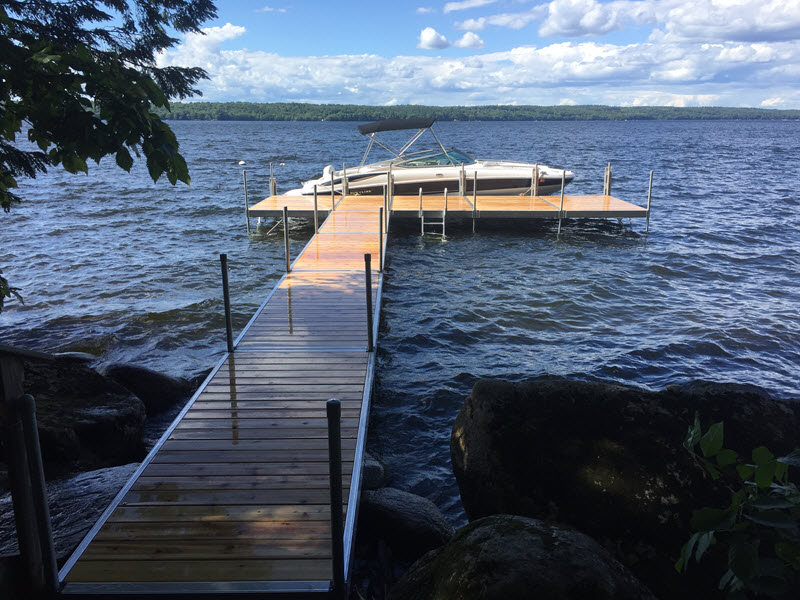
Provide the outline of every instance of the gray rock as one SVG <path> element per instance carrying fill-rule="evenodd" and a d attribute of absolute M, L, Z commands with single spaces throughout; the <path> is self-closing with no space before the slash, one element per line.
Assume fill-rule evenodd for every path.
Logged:
<path fill-rule="evenodd" d="M 386 484 L 386 478 L 385 468 L 382 463 L 369 453 L 365 452 L 362 467 L 362 490 L 377 490 Z"/>
<path fill-rule="evenodd" d="M 375 491 L 366 491 L 362 494 L 358 529 L 365 528 L 373 535 L 386 541 L 394 553 L 401 557 L 415 559 L 426 552 L 447 542 L 454 533 L 453 528 L 439 510 L 431 501 L 416 495 L 393 488 L 382 488 Z"/>
<path fill-rule="evenodd" d="M 65 473 L 127 463 L 143 459 L 142 433 L 145 420 L 144 404 L 126 389 L 101 375 L 81 362 L 70 359 L 27 357 L 24 364 L 24 390 L 36 399 L 37 419 L 43 458 L 49 477 Z M 5 430 L 0 422 L 0 437 Z"/>
<path fill-rule="evenodd" d="M 171 377 L 144 367 L 121 363 L 116 363 L 103 367 L 99 372 L 123 386 L 139 398 L 145 404 L 147 415 L 154 415 L 164 411 L 177 403 L 186 401 L 192 394 L 196 386 L 186 379 Z"/>
<path fill-rule="evenodd" d="M 138 463 L 86 472 L 71 478 L 48 482 L 48 496 L 56 551 L 60 565 L 81 541 L 122 487 L 130 478 L 138 467 Z M 16 533 L 10 492 L 0 496 L 0 554 L 17 553 Z"/>
<path fill-rule="evenodd" d="M 451 457 L 463 504 L 470 520 L 493 514 L 514 514 L 559 521 L 593 536 L 662 597 L 676 598 L 698 589 L 716 590 L 716 581 L 726 569 L 715 562 L 722 559 L 716 546 L 708 552 L 702 569 L 690 569 L 687 576 L 678 575 L 672 566 L 690 532 L 691 510 L 706 506 L 728 506 L 730 495 L 707 480 L 681 445 L 697 410 L 705 427 L 720 420 L 725 422 L 725 445 L 748 456 L 753 448 L 766 443 L 773 452 L 787 452 L 800 444 L 800 408 L 796 402 L 778 401 L 750 388 L 701 382 L 657 393 L 614 385 L 544 378 L 522 384 L 494 381 L 478 381 L 456 419 L 451 436 Z"/>
<path fill-rule="evenodd" d="M 548 525 L 534 519 L 516 516 L 500 515 L 478 520 L 460 529 L 448 544 L 427 554 L 415 563 L 404 577 L 394 586 L 389 595 L 389 600 L 515 600 L 654 600 L 652 593 L 595 541 L 581 533 Z"/>

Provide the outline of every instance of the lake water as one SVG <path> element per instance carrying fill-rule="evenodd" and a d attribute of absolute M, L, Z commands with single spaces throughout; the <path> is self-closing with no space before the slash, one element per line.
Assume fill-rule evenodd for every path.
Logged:
<path fill-rule="evenodd" d="M 526 160 L 571 169 L 577 174 L 569 193 L 601 193 L 604 165 L 613 162 L 613 195 L 644 206 L 649 170 L 655 170 L 651 231 L 645 237 L 643 220 L 621 227 L 614 221 L 568 221 L 558 238 L 554 224 L 510 224 L 448 229 L 447 241 L 420 237 L 416 226 L 391 228 L 378 353 L 380 357 L 368 446 L 389 464 L 396 486 L 430 497 L 457 523 L 464 519 L 449 461 L 449 434 L 456 414 L 477 377 L 501 377 L 516 380 L 546 374 L 613 381 L 654 389 L 698 378 L 757 385 L 781 397 L 797 397 L 800 360 L 800 199 L 800 122 L 558 122 L 442 123 L 435 126 L 442 140 L 474 156 Z M 109 159 L 91 168 L 89 177 L 57 171 L 20 186 L 25 203 L 1 218 L 0 268 L 25 297 L 25 306 L 10 301 L 0 317 L 0 341 L 48 351 L 80 350 L 100 355 L 104 362 L 128 361 L 175 375 L 193 375 L 213 366 L 225 349 L 218 253 L 229 254 L 235 329 L 241 329 L 283 273 L 283 242 L 280 234 L 246 236 L 239 160 L 247 161 L 251 203 L 267 195 L 268 163 L 273 160 L 280 191 L 295 188 L 330 163 L 358 165 L 365 145 L 352 123 L 173 122 L 192 175 L 192 187 L 151 183 L 142 164 L 126 175 Z M 298 253 L 312 233 L 311 224 L 298 221 L 291 224 L 292 254 Z"/>

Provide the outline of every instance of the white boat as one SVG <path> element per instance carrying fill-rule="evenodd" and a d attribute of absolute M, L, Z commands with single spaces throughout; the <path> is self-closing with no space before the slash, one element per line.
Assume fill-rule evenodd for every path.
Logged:
<path fill-rule="evenodd" d="M 563 177 L 564 186 L 575 178 L 572 172 L 537 164 L 510 161 L 474 159 L 465 153 L 453 148 L 445 148 L 433 130 L 434 119 L 389 119 L 358 126 L 358 131 L 370 139 L 360 167 L 335 170 L 331 164 L 326 166 L 321 177 L 305 182 L 301 188 L 287 192 L 286 195 L 313 195 L 315 186 L 319 194 L 330 194 L 332 185 L 335 194 L 364 195 L 382 195 L 390 174 L 394 183 L 393 195 L 418 195 L 420 188 L 425 195 L 442 195 L 447 188 L 449 194 L 473 195 L 475 173 L 477 173 L 477 195 L 526 195 L 534 191 L 535 174 L 538 174 L 538 186 L 535 190 L 540 196 L 561 191 Z M 417 130 L 399 150 L 378 137 L 378 133 L 399 130 Z M 412 145 L 428 131 L 439 146 L 429 150 L 408 152 Z M 370 152 L 376 144 L 391 153 L 392 158 L 365 165 Z"/>

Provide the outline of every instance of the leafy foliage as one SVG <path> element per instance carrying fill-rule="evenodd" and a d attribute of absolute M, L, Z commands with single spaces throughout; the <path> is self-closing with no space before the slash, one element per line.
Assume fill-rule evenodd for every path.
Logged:
<path fill-rule="evenodd" d="M 144 153 L 150 175 L 155 182 L 164 173 L 172 184 L 190 181 L 185 160 L 179 155 L 177 138 L 155 110 L 169 111 L 169 98 L 184 98 L 200 92 L 193 86 L 206 75 L 202 69 L 177 67 L 158 68 L 155 56 L 179 41 L 168 32 L 198 32 L 200 22 L 217 14 L 212 0 L 80 0 L 60 1 L 38 0 L 0 0 L 0 205 L 6 212 L 21 199 L 15 192 L 18 177 L 34 177 L 52 165 L 61 166 L 70 173 L 88 172 L 88 160 L 99 162 L 102 157 L 113 154 L 119 167 L 129 172 L 140 150 Z M 22 131 L 27 130 L 27 139 L 39 148 L 33 151 L 21 150 L 15 142 Z M 4 298 L 16 295 L 4 278 L 0 283 L 0 311 Z"/>
<path fill-rule="evenodd" d="M 778 598 L 797 585 L 800 571 L 800 491 L 789 479 L 789 466 L 800 467 L 800 450 L 795 450 L 787 456 L 776 457 L 764 446 L 753 449 L 749 461 L 723 446 L 723 422 L 715 423 L 703 434 L 698 415 L 689 429 L 683 444 L 697 463 L 713 479 L 725 483 L 731 493 L 731 503 L 725 508 L 702 508 L 693 512 L 691 524 L 695 531 L 683 548 L 675 569 L 684 572 L 693 556 L 698 562 L 712 544 L 721 543 L 727 545 L 728 569 L 720 580 L 719 587 L 732 598 L 745 598 L 748 591 Z"/>
<path fill-rule="evenodd" d="M 173 104 L 169 113 L 165 110 L 159 112 L 163 118 L 187 120 L 323 121 L 370 121 L 393 118 L 435 117 L 442 121 L 559 120 L 665 120 L 688 119 L 800 119 L 800 110 L 787 110 L 721 107 L 622 107 L 589 105 L 577 106 L 522 106 L 500 105 L 472 106 L 433 106 L 411 105 L 379 106 L 345 105 L 328 104 L 322 105 L 299 103 L 193 102 Z"/>

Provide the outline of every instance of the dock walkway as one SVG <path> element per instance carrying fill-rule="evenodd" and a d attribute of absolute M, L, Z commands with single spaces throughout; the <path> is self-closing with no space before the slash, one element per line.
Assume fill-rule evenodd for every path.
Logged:
<path fill-rule="evenodd" d="M 341 399 L 345 519 L 344 532 L 345 575 L 349 573 L 355 534 L 362 462 L 376 358 L 369 345 L 364 254 L 371 254 L 372 340 L 377 339 L 385 243 L 384 228 L 391 218 L 421 219 L 430 218 L 557 218 L 582 217 L 650 217 L 648 210 L 606 195 L 561 197 L 517 196 L 490 197 L 384 196 L 319 197 L 317 210 L 328 216 L 236 341 L 235 352 L 225 355 L 58 574 L 64 594 L 76 596 L 269 595 L 300 597 L 330 593 L 333 572 L 326 400 Z M 283 216 L 284 206 L 292 216 L 314 216 L 313 198 L 273 196 L 250 208 L 250 216 Z"/>
<path fill-rule="evenodd" d="M 328 593 L 332 577 L 329 472 L 327 441 L 326 400 L 337 397 L 342 403 L 342 448 L 345 509 L 345 573 L 351 554 L 374 367 L 374 352 L 368 352 L 364 254 L 373 254 L 373 307 L 380 307 L 381 274 L 378 270 L 380 197 L 351 203 L 344 199 L 319 229 L 240 336 L 234 352 L 224 357 L 61 571 L 62 593 L 81 595 L 202 593 L 303 594 Z"/>

